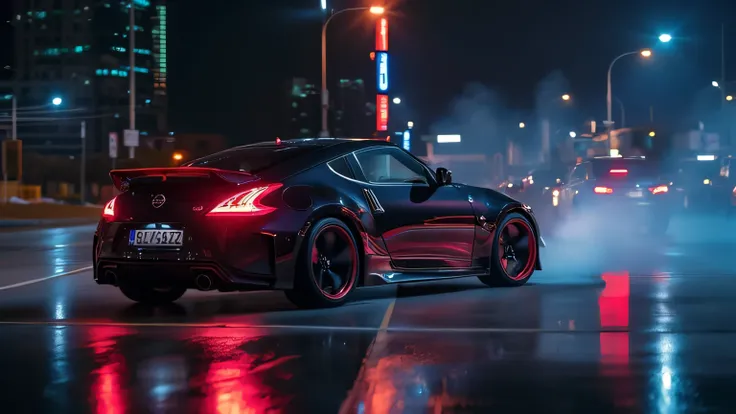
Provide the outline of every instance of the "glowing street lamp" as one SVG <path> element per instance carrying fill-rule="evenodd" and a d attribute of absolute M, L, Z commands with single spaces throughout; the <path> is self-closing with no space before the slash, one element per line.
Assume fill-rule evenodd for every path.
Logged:
<path fill-rule="evenodd" d="M 733 96 L 731 95 L 727 95 L 725 99 L 728 101 L 732 101 L 733 100 Z"/>
<path fill-rule="evenodd" d="M 670 34 L 664 33 L 658 37 L 659 41 L 663 43 L 667 43 L 671 41 L 672 40 L 672 36 Z"/>
<path fill-rule="evenodd" d="M 575 133 L 577 132 L 571 131 L 569 133 L 570 138 L 576 138 L 577 134 Z"/>
<path fill-rule="evenodd" d="M 369 12 L 375 15 L 383 15 L 385 12 L 385 8 L 380 6 L 372 6 L 369 8 Z"/>
<path fill-rule="evenodd" d="M 172 159 L 176 161 L 181 161 L 183 158 L 183 154 L 179 152 L 175 152 L 172 156 Z"/>
<path fill-rule="evenodd" d="M 569 101 L 571 98 L 569 94 L 563 94 L 561 97 L 562 100 L 565 101 Z"/>
<path fill-rule="evenodd" d="M 394 98 L 393 99 L 393 103 L 398 105 L 399 104 L 402 102 L 401 99 L 402 98 L 396 97 Z"/>
<path fill-rule="evenodd" d="M 635 55 L 639 55 L 645 58 L 648 58 L 652 56 L 652 52 L 651 49 L 641 49 L 621 54 L 614 59 L 609 66 L 607 77 L 607 118 L 606 122 L 607 126 L 613 125 L 612 116 L 612 96 L 611 75 L 614 64 L 620 59 L 626 56 Z"/>
<path fill-rule="evenodd" d="M 520 122 L 518 125 L 519 128 L 522 129 L 526 127 L 525 123 L 524 122 Z"/>
<path fill-rule="evenodd" d="M 321 92 L 322 116 L 320 137 L 328 137 L 329 133 L 328 124 L 329 102 L 327 84 L 327 39 L 326 35 L 328 25 L 334 17 L 342 13 L 350 11 L 368 11 L 374 15 L 383 15 L 385 12 L 385 8 L 381 6 L 372 6 L 370 7 L 355 7 L 339 10 L 331 14 L 325 21 L 322 26 L 321 64 L 322 68 L 321 81 Z M 326 0 L 322 0 L 322 9 L 326 11 Z"/>
<path fill-rule="evenodd" d="M 714 80 L 714 81 L 711 82 L 711 85 L 716 88 L 719 88 L 720 87 L 719 82 L 718 82 Z"/>
<path fill-rule="evenodd" d="M 58 106 L 62 104 L 63 101 L 62 98 L 58 97 L 54 97 L 51 102 L 54 106 Z"/>

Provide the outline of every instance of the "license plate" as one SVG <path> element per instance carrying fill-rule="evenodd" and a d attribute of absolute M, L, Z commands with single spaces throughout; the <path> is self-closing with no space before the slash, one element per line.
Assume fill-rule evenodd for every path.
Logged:
<path fill-rule="evenodd" d="M 136 246 L 150 246 L 173 247 L 182 246 L 183 232 L 182 230 L 130 230 L 129 244 Z"/>
<path fill-rule="evenodd" d="M 635 198 L 639 198 L 643 197 L 643 193 L 640 189 L 640 191 L 632 191 L 628 193 L 628 197 Z"/>

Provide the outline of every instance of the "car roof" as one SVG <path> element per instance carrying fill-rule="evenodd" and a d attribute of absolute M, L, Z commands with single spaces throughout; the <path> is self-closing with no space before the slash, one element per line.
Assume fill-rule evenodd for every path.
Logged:
<path fill-rule="evenodd" d="M 353 150 L 368 147 L 381 145 L 388 146 L 395 146 L 395 145 L 383 139 L 369 138 L 304 138 L 285 140 L 281 140 L 277 138 L 276 140 L 256 143 L 239 146 L 228 149 L 233 150 L 252 148 L 271 148 L 289 146 L 303 146 L 332 147 L 332 146 L 348 144 Z"/>

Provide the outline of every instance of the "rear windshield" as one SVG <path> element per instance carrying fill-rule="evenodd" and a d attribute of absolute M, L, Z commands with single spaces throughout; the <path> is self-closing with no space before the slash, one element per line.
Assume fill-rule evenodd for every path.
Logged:
<path fill-rule="evenodd" d="M 596 159 L 592 163 L 593 174 L 597 177 L 607 177 L 612 176 L 634 178 L 657 178 L 662 174 L 659 170 L 659 166 L 654 162 L 646 160 L 628 159 Z"/>
<path fill-rule="evenodd" d="M 313 152 L 319 148 L 318 146 L 288 146 L 280 147 L 274 146 L 272 147 L 251 147 L 231 149 L 210 155 L 190 162 L 185 166 L 198 167 L 205 167 L 252 173 L 257 173 L 261 171 L 304 155 Z"/>

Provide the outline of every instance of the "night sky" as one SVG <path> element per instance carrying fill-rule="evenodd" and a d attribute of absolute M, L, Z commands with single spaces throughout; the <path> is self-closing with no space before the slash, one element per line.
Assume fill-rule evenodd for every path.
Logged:
<path fill-rule="evenodd" d="M 470 82 L 479 82 L 497 95 L 497 104 L 510 111 L 533 111 L 539 83 L 552 72 L 560 71 L 566 78 L 578 112 L 602 121 L 605 116 L 605 84 L 608 65 L 616 55 L 639 48 L 652 47 L 656 57 L 647 63 L 633 56 L 617 62 L 613 76 L 614 94 L 625 103 L 628 123 L 647 122 L 651 105 L 659 122 L 675 122 L 691 110 L 696 94 L 713 94 L 714 106 L 719 104 L 718 92 L 709 86 L 711 80 L 720 78 L 720 25 L 726 23 L 727 79 L 736 79 L 736 53 L 729 53 L 736 40 L 736 2 L 659 0 L 633 1 L 566 0 L 556 1 L 520 0 L 503 2 L 486 0 L 389 0 L 391 70 L 393 95 L 399 95 L 411 109 L 420 132 L 447 115 L 452 102 Z M 231 0 L 169 0 L 170 122 L 180 132 L 218 132 L 227 135 L 233 144 L 274 138 L 278 134 L 283 83 L 295 75 L 319 81 L 321 12 L 318 0 L 235 1 Z M 332 23 L 328 36 L 329 73 L 332 84 L 338 76 L 372 78 L 375 68 L 368 56 L 372 48 L 374 24 L 369 15 L 357 13 L 338 16 Z M 365 0 L 331 0 L 334 9 L 371 4 Z M 675 36 L 669 45 L 657 44 L 657 36 L 664 31 Z M 2 46 L 2 62 L 12 58 L 6 42 Z M 10 33 L 5 26 L 0 34 L 5 40 Z"/>

